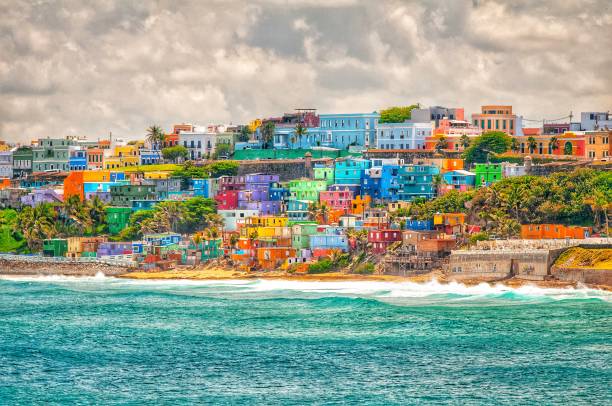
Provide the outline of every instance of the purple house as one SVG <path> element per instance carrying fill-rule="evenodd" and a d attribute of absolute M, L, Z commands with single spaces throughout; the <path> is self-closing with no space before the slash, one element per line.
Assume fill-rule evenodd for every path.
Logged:
<path fill-rule="evenodd" d="M 257 201 L 248 202 L 244 202 L 238 206 L 243 210 L 258 210 L 261 215 L 276 215 L 280 213 L 281 209 L 281 201 L 271 201 L 268 200 L 264 201 L 255 202 Z"/>
<path fill-rule="evenodd" d="M 121 255 L 132 254 L 132 242 L 104 242 L 99 244 L 97 252 L 97 257 L 110 256 Z"/>
<path fill-rule="evenodd" d="M 34 207 L 42 203 L 63 203 L 63 195 L 58 193 L 55 189 L 35 189 L 26 195 L 21 197 L 21 204 L 29 206 Z"/>

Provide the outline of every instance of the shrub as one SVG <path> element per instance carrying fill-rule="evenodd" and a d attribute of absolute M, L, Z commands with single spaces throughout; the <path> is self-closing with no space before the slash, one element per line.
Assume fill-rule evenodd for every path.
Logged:
<path fill-rule="evenodd" d="M 375 268 L 374 264 L 370 263 L 362 263 L 357 266 L 354 271 L 355 274 L 366 275 L 374 274 Z"/>
<path fill-rule="evenodd" d="M 330 272 L 333 267 L 333 264 L 331 260 L 327 258 L 323 259 L 322 259 L 315 263 L 309 265 L 308 269 L 308 273 L 311 274 L 317 274 Z"/>

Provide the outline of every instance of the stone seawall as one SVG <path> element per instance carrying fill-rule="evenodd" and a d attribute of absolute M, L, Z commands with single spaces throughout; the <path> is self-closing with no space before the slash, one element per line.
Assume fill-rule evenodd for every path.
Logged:
<path fill-rule="evenodd" d="M 593 285 L 599 285 L 612 286 L 612 269 L 591 269 L 569 268 L 561 268 L 553 267 L 551 272 L 554 277 L 559 280 L 564 281 L 578 282 Z"/>
<path fill-rule="evenodd" d="M 109 276 L 121 275 L 132 271 L 128 268 L 119 266 L 100 263 L 84 263 L 74 262 L 76 263 L 66 262 L 57 263 L 49 262 L 35 262 L 24 260 L 14 260 L 0 259 L 0 275 L 55 275 L 78 276 L 94 276 L 99 273 Z"/>

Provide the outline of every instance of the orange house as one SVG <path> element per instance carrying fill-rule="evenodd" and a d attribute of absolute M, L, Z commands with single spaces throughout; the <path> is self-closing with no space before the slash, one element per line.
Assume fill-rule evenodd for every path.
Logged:
<path fill-rule="evenodd" d="M 66 199 L 74 195 L 78 196 L 82 201 L 84 198 L 84 182 L 110 182 L 111 177 L 110 175 L 110 171 L 72 171 L 64 180 L 64 198 Z"/>
<path fill-rule="evenodd" d="M 1 179 L 0 180 L 0 190 L 5 189 L 11 187 L 11 180 L 7 178 L 3 178 Z"/>
<path fill-rule="evenodd" d="M 279 267 L 289 258 L 296 256 L 296 250 L 291 247 L 266 247 L 262 248 L 257 248 L 257 260 L 261 268 L 265 270 L 273 270 Z"/>
<path fill-rule="evenodd" d="M 588 237 L 592 232 L 592 228 L 588 227 L 574 226 L 567 226 L 559 224 L 528 224 L 524 225 L 521 225 L 521 239 L 563 239 L 567 238 L 574 239 L 583 239 Z"/>
<path fill-rule="evenodd" d="M 363 215 L 364 211 L 368 208 L 371 207 L 371 196 L 367 195 L 364 196 L 358 195 L 353 199 L 352 204 L 352 214 L 359 215 Z"/>

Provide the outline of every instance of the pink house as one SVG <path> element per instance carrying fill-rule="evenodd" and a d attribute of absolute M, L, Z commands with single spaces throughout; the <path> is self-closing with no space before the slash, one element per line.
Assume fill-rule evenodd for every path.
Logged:
<path fill-rule="evenodd" d="M 320 204 L 325 205 L 331 209 L 339 210 L 343 210 L 346 215 L 351 212 L 353 197 L 353 192 L 346 188 L 342 190 L 338 188 L 334 190 L 323 191 L 319 192 L 319 198 Z"/>

